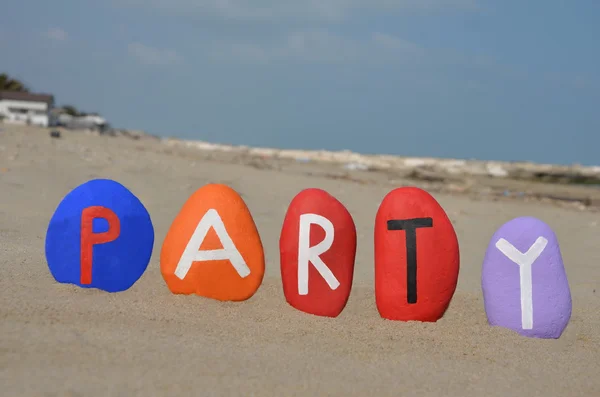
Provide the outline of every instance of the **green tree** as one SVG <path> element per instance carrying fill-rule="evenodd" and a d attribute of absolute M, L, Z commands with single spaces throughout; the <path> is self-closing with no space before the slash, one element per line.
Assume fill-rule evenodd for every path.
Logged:
<path fill-rule="evenodd" d="M 74 106 L 70 105 L 63 105 L 62 108 L 66 114 L 67 114 L 74 117 L 79 116 L 79 112 L 78 111 Z"/>
<path fill-rule="evenodd" d="M 7 73 L 2 73 L 0 76 L 0 90 L 11 91 L 25 92 L 29 92 L 29 90 L 25 84 L 18 80 L 11 78 Z"/>

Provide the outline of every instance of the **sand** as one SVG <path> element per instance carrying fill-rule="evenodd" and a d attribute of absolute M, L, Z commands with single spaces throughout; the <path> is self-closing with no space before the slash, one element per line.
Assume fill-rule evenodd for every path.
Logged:
<path fill-rule="evenodd" d="M 446 315 L 436 323 L 409 323 L 381 320 L 376 309 L 373 282 L 373 224 L 378 205 L 389 190 L 403 183 L 380 178 L 371 183 L 329 177 L 314 164 L 307 164 L 311 172 L 301 172 L 301 165 L 264 168 L 218 154 L 168 147 L 157 140 L 99 136 L 78 132 L 63 132 L 62 139 L 50 139 L 48 130 L 0 125 L 0 396 L 289 396 L 293 395 L 388 396 L 600 396 L 600 213 L 523 200 L 491 200 L 455 194 L 433 193 L 452 219 L 461 243 L 461 267 L 458 288 Z M 129 291 L 113 294 L 55 283 L 43 257 L 45 233 L 50 217 L 63 196 L 82 182 L 99 177 L 113 178 L 126 185 L 143 201 L 152 216 L 156 234 L 154 254 L 146 273 Z M 178 210 L 193 191 L 209 182 L 226 183 L 238 191 L 247 202 L 259 229 L 268 261 L 263 285 L 252 299 L 239 303 L 224 303 L 193 296 L 172 296 L 161 277 L 158 259 L 162 241 Z M 501 224 L 521 214 L 539 217 L 555 229 L 560 242 L 573 297 L 573 316 L 560 340 L 529 339 L 487 324 L 480 287 L 481 262 L 490 237 Z M 353 289 L 347 307 L 337 319 L 321 318 L 296 311 L 285 302 L 281 285 L 278 246 L 279 233 L 287 206 L 296 193 L 307 187 L 324 188 L 345 204 L 355 219 L 359 238 Z"/>

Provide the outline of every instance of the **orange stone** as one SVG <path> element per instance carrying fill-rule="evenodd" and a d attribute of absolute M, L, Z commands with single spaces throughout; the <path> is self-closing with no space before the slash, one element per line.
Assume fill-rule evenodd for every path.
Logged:
<path fill-rule="evenodd" d="M 265 268 L 263 245 L 251 214 L 244 201 L 236 191 L 225 185 L 219 184 L 208 184 L 197 190 L 186 202 L 174 220 L 163 242 L 160 258 L 161 273 L 169 289 L 176 294 L 194 294 L 222 301 L 242 301 L 250 298 L 259 288 L 263 279 Z"/>

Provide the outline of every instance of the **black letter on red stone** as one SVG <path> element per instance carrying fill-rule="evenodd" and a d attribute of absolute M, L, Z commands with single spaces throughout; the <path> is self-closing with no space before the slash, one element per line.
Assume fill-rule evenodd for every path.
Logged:
<path fill-rule="evenodd" d="M 407 268 L 407 301 L 412 304 L 417 302 L 417 255 L 416 228 L 433 227 L 433 222 L 432 218 L 414 218 L 416 219 L 398 220 L 387 220 L 387 230 L 405 230 L 406 242 Z"/>

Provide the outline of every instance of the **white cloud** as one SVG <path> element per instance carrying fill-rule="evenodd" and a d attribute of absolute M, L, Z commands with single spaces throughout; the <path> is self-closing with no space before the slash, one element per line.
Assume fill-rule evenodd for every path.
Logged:
<path fill-rule="evenodd" d="M 184 18 L 188 16 L 201 18 L 208 21 L 235 22 L 277 23 L 277 29 L 267 38 L 248 35 L 237 39 L 233 37 L 240 32 L 236 29 L 231 39 L 210 39 L 210 43 L 200 44 L 210 57 L 222 60 L 231 60 L 262 64 L 285 60 L 316 63 L 362 62 L 378 63 L 391 61 L 411 62 L 423 56 L 425 51 L 413 43 L 384 33 L 377 33 L 360 38 L 347 34 L 339 35 L 327 30 L 331 25 L 356 17 L 379 14 L 386 15 L 396 12 L 421 11 L 464 10 L 468 11 L 477 9 L 480 0 L 118 0 L 113 0 L 114 6 L 129 6 L 150 9 Z M 129 49 L 139 57 L 146 59 L 146 63 L 155 63 L 166 54 L 156 55 L 157 50 L 144 47 Z"/>
<path fill-rule="evenodd" d="M 63 29 L 57 28 L 51 28 L 45 32 L 44 35 L 47 38 L 56 41 L 64 41 L 68 39 L 68 34 Z"/>
<path fill-rule="evenodd" d="M 267 47 L 249 43 L 240 43 L 222 42 L 220 43 L 213 43 L 212 50 L 209 50 L 211 56 L 216 59 L 223 60 L 229 60 L 242 61 L 250 63 L 256 63 L 263 64 L 272 61 L 273 56 L 272 49 L 266 48 Z"/>
<path fill-rule="evenodd" d="M 600 84 L 595 80 L 587 76 L 566 74 L 554 72 L 548 72 L 543 75 L 543 77 L 547 82 L 571 88 L 580 89 L 596 89 L 600 88 Z"/>
<path fill-rule="evenodd" d="M 375 45 L 393 52 L 416 55 L 422 55 L 424 52 L 422 48 L 415 44 L 409 41 L 400 38 L 395 36 L 390 35 L 383 33 L 377 32 L 372 35 L 372 40 Z"/>
<path fill-rule="evenodd" d="M 184 13 L 188 15 L 194 15 L 217 16 L 225 19 L 242 20 L 256 20 L 260 21 L 284 19 L 339 20 L 345 19 L 353 14 L 371 11 L 387 12 L 396 11 L 440 11 L 448 9 L 471 10 L 477 9 L 479 0 L 118 0 L 112 0 L 116 6 L 126 6 L 149 7 L 165 12 Z"/>
<path fill-rule="evenodd" d="M 176 51 L 168 49 L 159 49 L 135 42 L 129 44 L 128 49 L 129 54 L 141 63 L 149 65 L 161 65 L 159 66 L 178 64 L 184 61 L 183 59 Z"/>
<path fill-rule="evenodd" d="M 360 58 L 362 50 L 361 43 L 339 36 L 333 34 L 324 30 L 294 32 L 288 35 L 282 43 L 271 51 L 276 58 L 291 58 L 302 61 L 331 63 L 341 61 L 354 61 Z"/>
<path fill-rule="evenodd" d="M 417 60 L 425 54 L 425 50 L 411 42 L 383 33 L 375 33 L 365 38 L 353 39 L 337 35 L 325 30 L 294 31 L 282 39 L 265 43 L 254 43 L 250 42 L 240 43 L 230 43 L 226 42 L 214 43 L 211 54 L 214 58 L 247 62 L 252 63 L 265 63 L 289 60 L 307 63 L 332 63 L 383 62 L 387 61 L 404 62 L 409 62 Z"/>

